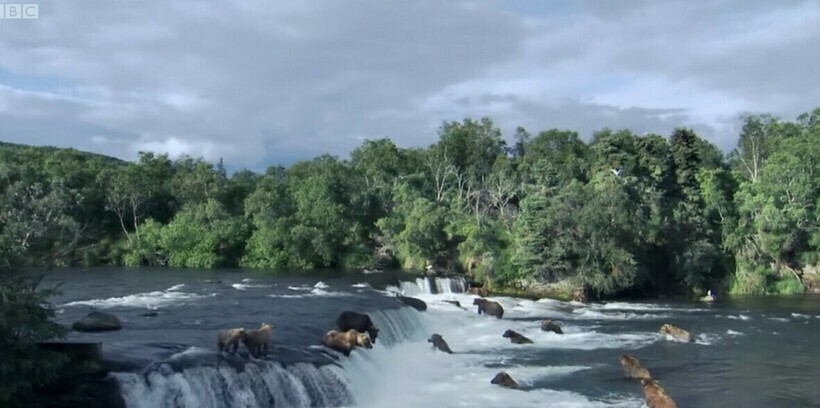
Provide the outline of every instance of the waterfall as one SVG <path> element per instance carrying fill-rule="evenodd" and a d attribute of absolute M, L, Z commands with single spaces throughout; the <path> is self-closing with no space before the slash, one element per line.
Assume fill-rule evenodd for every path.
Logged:
<path fill-rule="evenodd" d="M 262 360 L 248 360 L 207 350 L 193 348 L 165 360 L 154 363 L 141 373 L 113 373 L 119 383 L 123 398 L 128 408 L 227 407 L 339 407 L 359 403 L 355 400 L 356 388 L 350 383 L 362 384 L 358 377 L 362 375 L 363 369 L 342 369 L 351 361 L 370 361 L 372 350 L 355 349 L 349 358 L 335 352 L 327 351 L 340 359 L 338 364 L 316 365 L 308 363 L 298 363 L 286 366 L 274 361 Z M 368 313 L 375 324 L 380 330 L 374 349 L 388 348 L 402 342 L 423 340 L 426 335 L 420 312 L 407 306 L 397 309 L 381 310 Z"/>
<path fill-rule="evenodd" d="M 177 370 L 172 367 L 172 362 L 161 363 L 144 373 L 115 373 L 127 406 L 136 408 L 161 407 L 294 407 L 319 407 L 348 405 L 352 401 L 346 377 L 339 366 L 327 365 L 319 367 L 306 363 L 299 363 L 286 367 L 274 362 L 256 360 L 238 368 L 224 362 L 214 365 L 193 366 Z"/>
<path fill-rule="evenodd" d="M 438 277 L 421 277 L 411 281 L 400 281 L 398 286 L 388 286 L 386 290 L 402 293 L 406 296 L 411 296 L 423 294 L 438 294 L 463 293 L 467 291 L 467 283 L 465 278 L 461 277 L 442 278 Z"/>

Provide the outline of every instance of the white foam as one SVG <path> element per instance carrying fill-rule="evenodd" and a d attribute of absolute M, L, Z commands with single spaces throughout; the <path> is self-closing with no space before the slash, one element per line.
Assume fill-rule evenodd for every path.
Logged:
<path fill-rule="evenodd" d="M 712 345 L 718 342 L 722 337 L 716 334 L 706 333 L 701 333 L 695 337 L 695 344 L 704 345 Z"/>
<path fill-rule="evenodd" d="M 253 284 L 241 283 L 235 283 L 231 285 L 234 289 L 235 289 L 244 291 L 250 289 L 269 288 L 272 286 L 270 285 Z"/>
<path fill-rule="evenodd" d="M 370 284 L 366 283 L 358 283 L 350 285 L 355 288 L 370 288 L 371 286 Z"/>
<path fill-rule="evenodd" d="M 647 312 L 667 312 L 671 311 L 678 312 L 695 312 L 706 311 L 706 309 L 690 308 L 679 308 L 655 304 L 639 303 L 613 302 L 601 304 L 589 304 L 589 308 L 595 309 L 612 310 L 644 311 Z"/>
<path fill-rule="evenodd" d="M 736 331 L 730 329 L 726 331 L 726 334 L 732 336 L 741 336 L 745 335 L 744 333 Z"/>
<path fill-rule="evenodd" d="M 332 297 L 353 296 L 353 293 L 342 292 L 338 292 L 326 291 L 322 289 L 318 288 L 313 288 L 309 293 L 301 294 L 272 294 L 267 297 L 277 298 L 288 299 L 300 298 L 317 297 L 321 296 Z"/>
<path fill-rule="evenodd" d="M 312 290 L 312 288 L 308 286 L 304 285 L 302 286 L 287 286 L 288 290 L 297 291 L 308 291 Z"/>
<path fill-rule="evenodd" d="M 745 320 L 743 321 L 749 320 L 752 318 L 746 315 L 740 314 L 738 315 L 727 315 L 726 317 L 730 319 L 737 320 Z"/>
<path fill-rule="evenodd" d="M 198 294 L 183 292 L 180 290 L 186 285 L 175 285 L 163 291 L 158 291 L 143 293 L 133 294 L 120 297 L 114 297 L 102 299 L 94 299 L 70 302 L 63 305 L 63 307 L 78 306 L 89 306 L 101 308 L 124 307 L 130 307 L 153 308 L 174 304 L 180 304 L 202 298 L 204 296 Z"/>
<path fill-rule="evenodd" d="M 321 289 L 326 289 L 330 288 L 330 286 L 322 281 L 318 281 L 314 286 L 314 288 Z"/>
<path fill-rule="evenodd" d="M 770 317 L 769 320 L 780 322 L 787 322 L 791 321 L 787 318 L 777 317 Z"/>
<path fill-rule="evenodd" d="M 808 319 L 812 317 L 809 315 L 797 313 L 793 313 L 790 315 L 794 318 L 799 318 Z"/>
<path fill-rule="evenodd" d="M 514 366 L 503 368 L 485 367 L 486 363 L 497 363 L 497 354 L 447 354 L 434 351 L 427 342 L 411 341 L 388 347 L 377 346 L 370 350 L 355 350 L 348 358 L 342 359 L 341 364 L 348 375 L 357 407 L 392 407 L 396 408 L 413 407 L 491 407 L 504 406 L 527 407 L 543 407 L 548 400 L 548 406 L 569 408 L 582 407 L 639 407 L 642 400 L 635 395 L 616 396 L 614 402 L 594 401 L 578 393 L 543 389 L 525 389 L 540 379 L 567 375 L 590 368 L 581 366 L 544 366 L 538 367 Z M 505 371 L 526 390 L 513 390 L 491 384 L 491 380 L 499 371 Z"/>
<path fill-rule="evenodd" d="M 622 312 L 621 313 L 615 312 L 603 312 L 598 310 L 584 309 L 577 309 L 572 312 L 577 315 L 576 317 L 581 319 L 600 320 L 653 320 L 671 317 L 667 314 L 655 314 L 651 313 L 645 314 Z"/>

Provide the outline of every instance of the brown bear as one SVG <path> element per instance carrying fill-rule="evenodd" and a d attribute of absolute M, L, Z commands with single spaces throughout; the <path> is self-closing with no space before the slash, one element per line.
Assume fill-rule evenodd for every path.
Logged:
<path fill-rule="evenodd" d="M 660 329 L 660 334 L 670 336 L 680 341 L 687 342 L 693 342 L 694 339 L 691 333 L 678 327 L 674 326 L 670 324 L 664 324 Z"/>
<path fill-rule="evenodd" d="M 370 341 L 375 344 L 379 330 L 373 323 L 368 314 L 361 314 L 351 311 L 343 311 L 338 317 L 336 321 L 337 328 L 341 331 L 345 332 L 352 329 L 357 331 L 360 333 L 368 333 Z"/>
<path fill-rule="evenodd" d="M 226 351 L 233 347 L 232 353 L 236 353 L 238 350 L 239 344 L 246 336 L 246 331 L 242 328 L 235 328 L 231 329 L 227 329 L 219 331 L 217 337 L 217 345 L 220 352 Z"/>
<path fill-rule="evenodd" d="M 252 356 L 257 358 L 261 356 L 267 355 L 271 338 L 271 332 L 272 326 L 266 323 L 262 323 L 259 329 L 253 329 L 246 331 L 246 335 L 242 341 L 245 345 Z"/>
<path fill-rule="evenodd" d="M 624 374 L 626 378 L 635 379 L 651 379 L 651 376 L 646 368 L 643 367 L 637 359 L 630 355 L 623 354 L 625 355 L 620 356 L 619 361 L 623 369 Z"/>
<path fill-rule="evenodd" d="M 580 302 L 586 302 L 587 298 L 586 294 L 584 290 L 578 290 L 573 293 L 573 301 Z"/>
<path fill-rule="evenodd" d="M 323 337 L 322 342 L 325 346 L 333 350 L 343 353 L 345 356 L 349 356 L 353 348 L 358 347 L 363 347 L 371 350 L 373 346 L 368 334 L 364 333 L 360 333 L 353 329 L 351 329 L 345 332 L 342 332 L 335 330 L 328 331 Z"/>
<path fill-rule="evenodd" d="M 668 396 L 663 388 L 659 385 L 658 385 L 656 380 L 648 379 L 642 379 L 641 382 L 645 397 L 645 400 L 648 408 L 677 408 L 675 402 Z"/>
<path fill-rule="evenodd" d="M 508 329 L 503 333 L 502 337 L 510 339 L 512 343 L 517 344 L 533 344 L 532 340 L 510 329 Z"/>
<path fill-rule="evenodd" d="M 477 295 L 481 297 L 485 297 L 489 296 L 489 291 L 490 290 L 485 287 L 472 287 L 468 289 L 468 293 Z"/>
<path fill-rule="evenodd" d="M 550 320 L 542 320 L 541 323 L 541 330 L 544 331 L 551 331 L 557 334 L 563 334 L 563 332 L 560 326 Z"/>
<path fill-rule="evenodd" d="M 491 380 L 491 384 L 494 384 L 513 389 L 519 389 L 519 385 L 505 372 L 500 372 Z"/>
<path fill-rule="evenodd" d="M 428 342 L 432 343 L 434 348 L 436 348 L 444 352 L 451 354 L 453 353 L 446 342 L 441 335 L 437 334 L 433 334 L 428 340 Z"/>
<path fill-rule="evenodd" d="M 500 320 L 503 316 L 504 311 L 503 308 L 499 303 L 485 299 L 479 298 L 475 298 L 473 304 L 478 306 L 478 314 L 486 313 L 486 314 L 494 316 Z"/>

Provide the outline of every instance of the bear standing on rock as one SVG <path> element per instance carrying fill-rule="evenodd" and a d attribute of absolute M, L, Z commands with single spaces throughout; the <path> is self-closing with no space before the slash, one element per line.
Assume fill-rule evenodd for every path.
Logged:
<path fill-rule="evenodd" d="M 352 329 L 360 333 L 368 333 L 370 341 L 375 344 L 379 330 L 373 323 L 368 314 L 361 314 L 350 311 L 343 311 L 336 320 L 336 324 L 339 330 L 345 332 Z"/>
<path fill-rule="evenodd" d="M 267 355 L 271 338 L 271 334 L 272 326 L 264 322 L 259 329 L 253 329 L 246 331 L 245 335 L 242 341 L 245 345 L 252 356 L 257 358 L 261 356 Z"/>
<path fill-rule="evenodd" d="M 504 311 L 502 306 L 496 302 L 481 298 L 476 298 L 473 304 L 478 306 L 478 314 L 485 313 L 489 315 L 494 316 L 499 319 L 502 319 Z"/>
<path fill-rule="evenodd" d="M 235 328 L 231 329 L 227 329 L 219 331 L 217 337 L 217 345 L 220 352 L 226 351 L 233 347 L 232 353 L 236 353 L 238 351 L 239 343 L 245 338 L 246 334 L 244 328 Z"/>
<path fill-rule="evenodd" d="M 532 340 L 510 329 L 507 329 L 502 336 L 502 337 L 510 339 L 512 343 L 517 344 L 533 344 Z"/>
<path fill-rule="evenodd" d="M 368 335 L 364 333 L 360 333 L 352 329 L 345 332 L 343 332 L 332 330 L 323 335 L 322 344 L 331 349 L 342 353 L 346 356 L 349 356 L 353 348 L 358 347 L 363 347 L 369 349 L 373 347 L 370 339 Z"/>

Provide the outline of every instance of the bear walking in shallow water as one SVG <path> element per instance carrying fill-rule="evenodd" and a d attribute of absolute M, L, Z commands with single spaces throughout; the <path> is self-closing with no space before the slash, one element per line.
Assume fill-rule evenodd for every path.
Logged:
<path fill-rule="evenodd" d="M 504 311 L 503 307 L 497 302 L 481 298 L 475 298 L 473 304 L 478 306 L 478 314 L 484 313 L 489 315 L 494 316 L 499 319 L 503 318 Z"/>
<path fill-rule="evenodd" d="M 245 328 L 235 328 L 231 329 L 227 329 L 219 331 L 217 337 L 217 345 L 220 352 L 227 351 L 232 348 L 231 352 L 236 353 L 238 350 L 239 344 L 246 336 Z"/>
<path fill-rule="evenodd" d="M 360 333 L 368 333 L 370 341 L 375 344 L 379 330 L 373 323 L 368 314 L 361 314 L 351 311 L 343 311 L 339 316 L 336 321 L 337 328 L 341 331 L 345 332 L 352 329 Z"/>
<path fill-rule="evenodd" d="M 369 349 L 373 347 L 368 334 L 360 333 L 352 329 L 345 332 L 342 332 L 334 330 L 328 331 L 323 337 L 322 344 L 331 349 L 342 353 L 346 356 L 349 356 L 352 350 L 356 347 L 363 347 Z"/>

